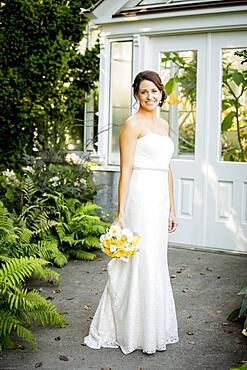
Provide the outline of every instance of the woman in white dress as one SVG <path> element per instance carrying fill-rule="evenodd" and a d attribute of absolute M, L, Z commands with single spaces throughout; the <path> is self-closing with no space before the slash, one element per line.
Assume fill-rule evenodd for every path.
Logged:
<path fill-rule="evenodd" d="M 90 327 L 88 336 L 84 338 L 84 343 L 91 348 L 98 349 L 102 347 L 120 348 L 125 355 L 137 349 L 149 354 L 166 350 L 166 344 L 179 342 L 176 311 L 169 273 L 167 257 L 168 231 L 175 231 L 177 225 L 174 206 L 173 185 L 173 177 L 169 162 L 174 150 L 174 145 L 169 135 L 168 123 L 157 116 L 157 110 L 163 103 L 166 97 L 163 84 L 158 74 L 153 71 L 143 71 L 136 76 L 133 85 L 134 96 L 139 101 L 139 108 L 137 112 L 123 123 L 119 136 L 120 152 L 120 175 L 118 189 L 118 208 L 116 217 L 113 223 L 141 234 L 140 250 L 126 262 L 118 259 L 112 259 L 108 264 L 108 279 Z"/>

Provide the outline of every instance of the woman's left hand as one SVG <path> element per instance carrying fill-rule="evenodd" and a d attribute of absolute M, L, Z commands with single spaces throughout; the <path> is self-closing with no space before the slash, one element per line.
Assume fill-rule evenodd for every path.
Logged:
<path fill-rule="evenodd" d="M 176 230 L 178 223 L 177 225 L 176 217 L 174 213 L 175 212 L 170 211 L 169 215 L 168 224 L 168 230 L 169 232 L 173 232 Z"/>

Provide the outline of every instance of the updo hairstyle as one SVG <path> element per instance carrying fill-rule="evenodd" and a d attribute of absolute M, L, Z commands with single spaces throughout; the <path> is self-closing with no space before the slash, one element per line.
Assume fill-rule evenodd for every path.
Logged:
<path fill-rule="evenodd" d="M 135 97 L 135 99 L 138 94 L 140 85 L 143 80 L 148 80 L 154 83 L 158 89 L 162 94 L 161 101 L 160 99 L 159 105 L 161 108 L 167 96 L 166 95 L 164 90 L 164 86 L 159 75 L 155 72 L 150 70 L 146 70 L 137 74 L 132 85 L 134 97 Z"/>

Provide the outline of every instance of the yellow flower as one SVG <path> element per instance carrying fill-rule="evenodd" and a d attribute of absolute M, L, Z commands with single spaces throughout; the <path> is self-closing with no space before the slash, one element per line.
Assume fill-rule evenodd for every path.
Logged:
<path fill-rule="evenodd" d="M 135 244 L 135 246 L 139 243 L 140 239 L 140 235 L 138 234 L 139 235 L 135 235 L 132 242 L 134 246 Z"/>
<path fill-rule="evenodd" d="M 117 241 L 116 244 L 119 248 L 120 247 L 124 246 L 125 242 L 126 241 L 124 241 L 121 239 Z"/>
<path fill-rule="evenodd" d="M 112 243 L 110 239 L 105 239 L 103 242 L 103 244 L 105 248 L 109 248 Z"/>
<path fill-rule="evenodd" d="M 246 336 L 247 336 L 247 328 L 245 328 L 242 330 L 242 334 Z"/>
<path fill-rule="evenodd" d="M 175 88 L 170 95 L 167 101 L 170 104 L 175 104 L 173 105 L 181 103 L 181 101 L 177 96 Z"/>
<path fill-rule="evenodd" d="M 117 257 L 121 257 L 125 255 L 126 253 L 123 249 L 119 249 L 116 255 Z"/>

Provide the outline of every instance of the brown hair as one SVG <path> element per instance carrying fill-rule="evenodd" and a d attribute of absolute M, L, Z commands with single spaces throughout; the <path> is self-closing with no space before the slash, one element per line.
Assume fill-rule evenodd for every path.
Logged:
<path fill-rule="evenodd" d="M 139 91 L 140 83 L 144 80 L 148 80 L 154 83 L 159 90 L 162 94 L 162 96 L 159 104 L 160 108 L 163 104 L 167 96 L 164 90 L 164 86 L 159 75 L 155 72 L 150 70 L 144 70 L 146 71 L 139 72 L 136 76 L 132 85 L 133 89 L 134 97 L 135 95 L 135 98 Z"/>

